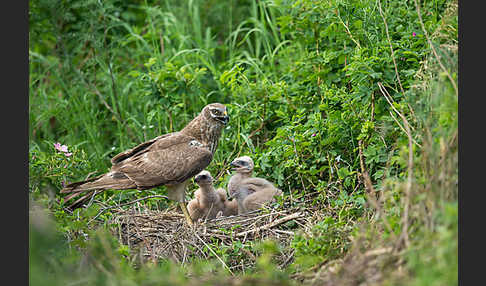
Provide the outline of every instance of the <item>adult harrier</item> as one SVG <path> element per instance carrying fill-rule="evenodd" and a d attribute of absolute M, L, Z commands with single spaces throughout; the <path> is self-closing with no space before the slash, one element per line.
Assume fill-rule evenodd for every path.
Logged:
<path fill-rule="evenodd" d="M 185 126 L 181 131 L 162 135 L 141 144 L 117 155 L 111 159 L 112 166 L 110 172 L 85 181 L 71 183 L 62 189 L 60 193 L 71 193 L 66 199 L 66 201 L 88 191 L 114 189 L 120 190 L 129 189 L 147 190 L 162 185 L 167 185 L 169 199 L 178 201 L 188 223 L 193 225 L 184 202 L 184 193 L 190 179 L 208 166 L 212 160 L 215 151 L 223 128 L 230 120 L 225 106 L 219 103 L 213 103 L 204 107 L 200 114 Z M 87 198 L 86 195 L 72 204 L 74 205 Z"/>

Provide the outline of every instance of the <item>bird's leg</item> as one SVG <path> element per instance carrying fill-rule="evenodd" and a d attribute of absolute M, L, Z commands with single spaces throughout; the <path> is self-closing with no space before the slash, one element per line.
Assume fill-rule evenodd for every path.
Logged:
<path fill-rule="evenodd" d="M 186 206 L 184 202 L 179 202 L 179 204 L 186 219 L 186 221 L 191 227 L 193 224 L 193 222 L 191 217 L 190 216 Z"/>
<path fill-rule="evenodd" d="M 168 197 L 169 199 L 177 201 L 186 219 L 187 223 L 191 226 L 193 225 L 193 222 L 190 216 L 186 206 L 184 197 L 185 191 L 186 188 L 189 183 L 189 179 L 184 182 L 179 184 L 173 185 L 169 185 L 167 186 L 168 190 Z"/>
<path fill-rule="evenodd" d="M 166 186 L 168 187 L 168 197 L 169 199 L 177 201 L 185 217 L 188 224 L 188 225 L 193 226 L 193 221 L 190 216 L 185 203 L 185 192 L 186 188 L 189 183 L 189 179 L 184 182 L 179 184 Z"/>

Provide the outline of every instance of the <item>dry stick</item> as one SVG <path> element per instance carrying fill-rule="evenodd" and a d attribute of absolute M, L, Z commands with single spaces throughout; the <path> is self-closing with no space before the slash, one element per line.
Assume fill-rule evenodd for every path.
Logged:
<path fill-rule="evenodd" d="M 239 221 L 238 221 L 240 224 L 244 222 L 251 221 L 264 217 L 272 215 L 271 214 L 271 213 L 269 214 L 265 214 L 255 217 L 251 217 L 247 219 Z M 247 216 L 247 215 L 259 212 L 261 210 L 255 210 L 241 215 L 237 215 L 233 216 L 236 217 L 241 216 L 239 217 Z M 222 218 L 217 218 L 210 221 L 213 222 L 214 222 L 227 219 L 227 217 L 220 217 Z M 272 214 L 279 214 L 287 212 L 285 211 L 287 210 L 283 210 L 281 211 L 275 212 Z"/>
<path fill-rule="evenodd" d="M 420 10 L 420 6 L 417 1 L 418 0 L 414 0 L 419 20 L 420 23 L 423 31 L 428 43 L 432 50 L 434 55 L 440 66 L 443 71 L 444 72 L 445 72 L 451 83 L 452 84 L 456 94 L 456 98 L 458 95 L 458 89 L 456 83 L 449 72 L 444 66 L 441 61 L 439 56 L 438 56 L 437 52 L 430 39 L 426 30 L 422 19 Z"/>
<path fill-rule="evenodd" d="M 413 140 L 410 133 L 410 130 L 408 121 L 404 115 L 400 113 L 396 109 L 393 105 L 389 98 L 391 98 L 384 86 L 379 82 L 378 85 L 383 95 L 394 111 L 398 113 L 402 120 L 405 128 L 408 139 L 408 151 L 409 156 L 408 161 L 408 174 L 406 187 L 405 192 L 405 203 L 404 212 L 402 218 L 402 222 L 404 226 L 398 243 L 399 245 L 403 241 L 407 247 L 409 242 L 408 237 L 408 223 L 409 225 L 408 217 L 410 202 L 411 191 L 413 174 Z"/>
<path fill-rule="evenodd" d="M 123 122 L 122 121 L 120 117 L 109 105 L 105 100 L 104 98 L 98 90 L 93 86 L 94 87 L 93 92 L 98 96 L 100 100 L 105 106 L 115 117 L 119 122 Z"/>
<path fill-rule="evenodd" d="M 384 215 L 380 204 L 376 199 L 374 193 L 375 195 L 375 190 L 365 166 L 363 157 L 362 146 L 362 140 L 359 140 L 358 143 L 361 172 L 364 180 L 365 187 L 370 194 L 369 198 L 374 207 L 378 212 L 384 223 L 389 232 L 394 236 L 393 231 L 388 221 Z"/>
<path fill-rule="evenodd" d="M 398 74 L 398 70 L 397 65 L 395 59 L 394 51 L 391 43 L 389 35 L 388 26 L 381 7 L 381 2 L 382 1 L 378 0 L 378 6 L 380 14 L 384 22 L 385 26 L 385 30 L 388 40 L 391 52 L 392 58 L 394 64 L 395 74 L 396 72 L 398 82 L 403 95 L 405 95 L 404 92 L 403 86 L 402 85 L 401 80 Z"/>
<path fill-rule="evenodd" d="M 299 217 L 303 216 L 303 212 L 299 212 L 292 214 L 277 220 L 269 224 L 255 228 L 254 229 L 242 232 L 235 235 L 237 237 L 244 236 L 251 233 L 257 232 L 261 230 L 265 230 L 270 228 L 288 221 L 296 218 Z"/>
<path fill-rule="evenodd" d="M 404 226 L 397 245 L 398 247 L 402 240 L 404 241 L 405 247 L 409 245 L 408 232 L 408 223 L 409 225 L 408 217 L 410 202 L 413 172 L 413 147 L 412 143 L 414 141 L 411 135 L 410 128 L 408 121 L 405 116 L 397 111 L 390 100 L 394 100 L 388 93 L 382 84 L 378 83 L 380 90 L 385 97 L 387 101 L 391 106 L 394 111 L 401 117 L 404 124 L 409 143 L 408 146 L 409 151 L 408 168 L 408 175 L 405 193 L 405 204 L 404 213 L 402 217 L 402 222 Z M 383 19 L 385 25 L 385 29 L 390 48 L 392 54 L 392 58 L 394 65 L 395 71 L 399 84 L 403 96 L 406 96 L 400 79 L 397 66 L 395 59 L 394 52 L 389 35 L 387 23 L 382 10 L 381 5 L 381 0 L 378 0 L 378 5 L 380 14 Z M 407 104 L 413 116 L 415 117 L 413 110 L 407 102 Z M 419 15 L 420 18 L 420 12 Z"/>
<path fill-rule="evenodd" d="M 281 233 L 289 235 L 294 235 L 294 232 L 290 231 L 287 231 L 276 229 L 274 230 L 272 230 L 278 233 Z"/>
<path fill-rule="evenodd" d="M 398 71 L 397 65 L 396 63 L 395 56 L 389 33 L 387 22 L 384 16 L 381 6 L 381 0 L 378 0 L 378 5 L 379 11 L 385 25 L 385 30 L 387 38 L 391 52 L 392 58 L 394 64 L 395 74 L 396 74 L 399 85 L 401 91 L 403 96 L 405 96 L 405 94 L 401 81 Z M 411 106 L 407 103 L 407 105 L 409 108 L 414 118 L 416 118 L 415 114 Z"/>
<path fill-rule="evenodd" d="M 280 267 L 283 269 L 283 268 L 287 266 L 287 265 L 291 260 L 293 257 L 295 253 L 295 249 L 292 249 L 291 253 L 290 254 Z"/>
<path fill-rule="evenodd" d="M 212 249 L 197 233 L 194 233 L 195 236 L 212 252 L 218 259 L 222 264 L 231 274 L 231 275 L 235 275 L 234 274 L 231 270 L 226 264 Z"/>
<path fill-rule="evenodd" d="M 390 110 L 390 114 L 391 116 L 397 124 L 402 131 L 406 134 L 407 134 L 406 130 L 404 128 L 400 123 L 396 117 L 395 117 L 391 111 Z M 417 145 L 418 147 L 422 148 L 422 145 L 417 142 L 412 138 L 413 143 Z"/>
<path fill-rule="evenodd" d="M 136 203 L 147 199 L 154 198 L 163 198 L 168 199 L 168 197 L 167 196 L 157 195 L 152 195 L 150 196 L 149 196 L 134 200 L 123 204 L 112 206 L 106 207 L 100 210 L 96 216 L 91 219 L 88 223 L 88 224 L 92 221 L 96 219 L 98 217 L 105 211 L 109 209 L 114 209 L 112 208 L 120 207 Z"/>
<path fill-rule="evenodd" d="M 299 162 L 301 161 L 297 151 L 294 136 L 291 140 L 293 144 L 295 154 Z M 302 176 L 300 173 L 298 173 L 299 177 L 301 180 L 302 185 L 305 193 L 306 192 L 307 192 L 305 185 L 303 181 Z"/>
<path fill-rule="evenodd" d="M 340 17 L 338 13 L 337 15 L 338 19 L 339 19 L 345 28 L 346 30 L 346 32 L 349 36 L 352 41 L 356 44 L 358 48 L 362 48 L 361 47 L 358 41 L 355 40 L 352 35 L 348 27 L 344 22 L 341 17 Z"/>
<path fill-rule="evenodd" d="M 449 140 L 449 142 L 445 145 L 445 149 L 443 150 L 443 154 L 445 154 L 452 148 L 452 144 L 454 143 L 457 138 L 458 132 L 457 128 Z M 446 157 L 444 156 L 440 157 L 439 166 L 443 166 L 443 162 Z"/>
<path fill-rule="evenodd" d="M 153 247 L 151 247 L 149 242 L 147 241 L 146 236 L 141 233 L 141 230 L 138 224 L 135 222 L 134 224 L 136 233 L 142 240 L 145 245 L 147 250 L 151 255 L 152 262 L 156 263 L 157 262 L 155 257 L 154 256 L 154 251 Z"/>

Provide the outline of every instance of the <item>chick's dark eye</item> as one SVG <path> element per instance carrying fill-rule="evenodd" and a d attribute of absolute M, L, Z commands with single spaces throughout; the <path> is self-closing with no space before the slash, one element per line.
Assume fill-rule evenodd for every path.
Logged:
<path fill-rule="evenodd" d="M 218 116 L 222 114 L 221 113 L 219 110 L 215 110 L 214 109 L 213 114 Z"/>

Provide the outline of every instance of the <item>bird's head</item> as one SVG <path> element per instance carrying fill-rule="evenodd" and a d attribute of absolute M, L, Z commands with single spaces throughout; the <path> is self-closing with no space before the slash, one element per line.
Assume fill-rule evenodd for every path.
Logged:
<path fill-rule="evenodd" d="M 205 106 L 202 112 L 205 118 L 216 122 L 220 124 L 225 125 L 229 122 L 229 118 L 226 107 L 225 105 L 218 103 L 212 103 Z"/>
<path fill-rule="evenodd" d="M 194 180 L 199 186 L 204 185 L 208 185 L 212 184 L 214 180 L 209 171 L 203 170 L 194 177 Z"/>
<path fill-rule="evenodd" d="M 250 173 L 253 171 L 254 167 L 254 163 L 252 159 L 248 156 L 244 156 L 236 158 L 229 164 L 233 167 L 231 171 L 235 171 L 239 173 Z"/>

